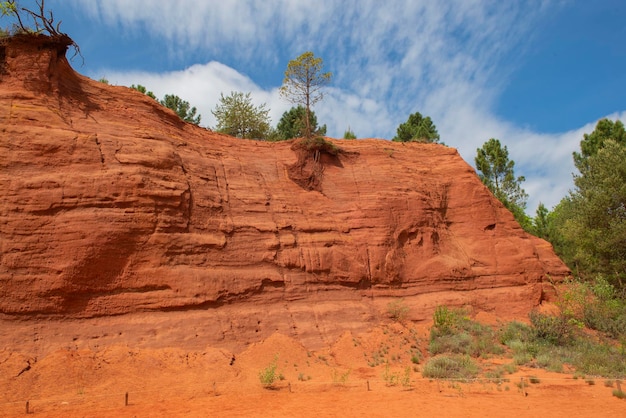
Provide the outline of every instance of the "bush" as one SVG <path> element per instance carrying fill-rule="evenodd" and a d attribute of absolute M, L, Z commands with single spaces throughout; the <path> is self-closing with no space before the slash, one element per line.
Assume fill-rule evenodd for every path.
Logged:
<path fill-rule="evenodd" d="M 614 389 L 612 392 L 613 396 L 614 396 L 620 399 L 626 399 L 626 393 L 621 390 L 617 389 Z"/>
<path fill-rule="evenodd" d="M 499 340 L 502 344 L 509 346 L 514 341 L 518 342 L 522 342 L 529 341 L 531 336 L 531 330 L 529 326 L 523 323 L 514 321 L 509 323 L 504 327 L 500 329 L 498 334 Z"/>
<path fill-rule="evenodd" d="M 537 340 L 556 345 L 566 345 L 572 341 L 574 333 L 574 328 L 564 316 L 555 316 L 545 315 L 534 311 L 529 314 L 534 339 Z"/>
<path fill-rule="evenodd" d="M 479 371 L 478 367 L 469 356 L 438 356 L 432 358 L 425 364 L 422 372 L 423 376 L 428 378 L 449 379 L 470 379 L 476 377 Z"/>
<path fill-rule="evenodd" d="M 433 317 L 433 327 L 438 329 L 442 333 L 447 333 L 451 332 L 456 325 L 458 321 L 459 316 L 457 312 L 449 309 L 445 306 L 440 305 L 436 307 Z"/>
<path fill-rule="evenodd" d="M 626 301 L 608 281 L 604 276 L 599 275 L 589 282 L 573 281 L 566 283 L 566 288 L 559 300 L 559 305 L 565 317 L 578 321 L 588 327 L 602 332 L 612 338 L 626 337 Z"/>
<path fill-rule="evenodd" d="M 495 340 L 495 335 L 493 331 L 489 326 L 485 326 L 473 321 L 465 316 L 462 311 L 451 311 L 444 307 L 438 307 L 434 316 L 434 326 L 431 328 L 429 348 L 430 353 L 434 355 L 444 353 L 462 354 L 469 355 L 473 357 L 486 357 L 491 354 L 502 354 L 504 350 Z"/>
<path fill-rule="evenodd" d="M 399 322 L 403 322 L 406 318 L 410 310 L 409 305 L 408 307 L 403 299 L 398 299 L 400 300 L 395 300 L 391 302 L 387 305 L 387 311 L 392 319 Z"/>
<path fill-rule="evenodd" d="M 264 369 L 259 372 L 259 378 L 263 386 L 267 387 L 271 387 L 278 377 L 277 372 L 277 364 L 278 356 L 276 356 L 272 362 Z"/>

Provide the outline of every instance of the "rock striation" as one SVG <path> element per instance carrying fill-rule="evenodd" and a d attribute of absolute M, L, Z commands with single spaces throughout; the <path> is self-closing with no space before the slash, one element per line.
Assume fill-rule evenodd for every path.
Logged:
<path fill-rule="evenodd" d="M 30 36 L 13 38 L 0 45 L 0 312 L 7 318 L 46 317 L 85 318 L 158 311 L 208 310 L 253 304 L 305 305 L 321 302 L 347 306 L 380 298 L 401 296 L 418 308 L 430 309 L 439 303 L 464 304 L 495 312 L 526 312 L 550 295 L 551 282 L 569 274 L 548 243 L 525 233 L 455 149 L 433 144 L 397 143 L 381 140 L 327 140 L 341 152 L 317 152 L 307 161 L 302 147 L 295 142 L 269 143 L 232 138 L 186 123 L 152 99 L 128 88 L 95 82 L 73 71 L 65 56 L 68 43 L 60 39 Z M 293 179 L 297 168 L 315 182 L 313 188 Z"/>

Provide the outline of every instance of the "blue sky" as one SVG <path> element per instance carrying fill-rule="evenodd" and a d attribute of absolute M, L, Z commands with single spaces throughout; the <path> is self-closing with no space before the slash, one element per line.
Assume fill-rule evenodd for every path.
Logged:
<path fill-rule="evenodd" d="M 527 177 L 523 186 L 530 196 L 527 211 L 531 215 L 540 201 L 552 208 L 572 186 L 572 152 L 577 150 L 584 132 L 591 132 L 600 117 L 626 120 L 626 4 L 623 0 L 573 1 L 530 0 L 526 1 L 476 0 L 441 1 L 423 0 L 320 0 L 316 2 L 292 0 L 165 1 L 159 0 L 47 0 L 46 5 L 62 23 L 61 28 L 79 44 L 86 63 L 76 58 L 72 63 L 76 70 L 95 79 L 104 77 L 116 85 L 142 84 L 159 96 L 175 93 L 199 109 L 204 127 L 216 124 L 211 113 L 221 93 L 250 92 L 256 104 L 267 103 L 274 125 L 291 105 L 277 95 L 288 61 L 309 50 L 324 59 L 325 69 L 335 75 L 323 101 L 314 108 L 320 122 L 328 125 L 328 135 L 340 138 L 349 126 L 359 137 L 392 138 L 398 125 L 416 111 L 432 117 L 445 143 L 456 148 L 472 166 L 476 150 L 492 136 L 501 140 L 516 163 L 516 174 Z"/>

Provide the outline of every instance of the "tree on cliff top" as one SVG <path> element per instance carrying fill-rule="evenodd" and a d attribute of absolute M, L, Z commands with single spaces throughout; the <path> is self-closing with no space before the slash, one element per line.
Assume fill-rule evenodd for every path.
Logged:
<path fill-rule="evenodd" d="M 528 217 L 524 211 L 528 196 L 525 191 L 521 187 L 521 183 L 526 180 L 523 176 L 515 177 L 514 170 L 514 161 L 509 159 L 508 150 L 506 146 L 503 147 L 498 139 L 492 138 L 483 144 L 482 148 L 477 149 L 477 155 L 475 158 L 476 167 L 479 172 L 479 178 L 504 205 L 508 209 L 512 212 L 516 219 L 525 230 L 529 231 L 532 226 Z"/>
<path fill-rule="evenodd" d="M 279 121 L 276 129 L 275 140 L 286 140 L 294 138 L 305 137 L 306 135 L 306 123 L 305 119 L 306 115 L 306 111 L 304 107 L 300 105 L 293 107 L 288 111 L 284 112 Z M 322 136 L 326 135 L 327 127 L 324 125 L 318 128 L 318 124 L 316 115 L 314 111 L 310 111 L 308 120 L 311 134 Z"/>
<path fill-rule="evenodd" d="M 400 124 L 397 129 L 397 135 L 391 140 L 398 142 L 411 142 L 434 143 L 439 143 L 440 137 L 435 126 L 430 117 L 423 117 L 418 111 L 409 116 L 407 122 Z"/>
<path fill-rule="evenodd" d="M 60 36 L 64 35 L 59 30 L 60 22 L 55 25 L 53 15 L 51 11 L 45 12 L 45 0 L 39 0 L 35 1 L 36 9 L 32 10 L 21 6 L 16 0 L 0 1 L 0 17 L 6 17 L 14 19 L 13 26 L 8 32 L 14 34 L 36 34 L 45 33 L 51 36 Z M 29 25 L 29 20 L 32 21 L 32 26 Z"/>
<path fill-rule="evenodd" d="M 230 96 L 225 96 L 221 93 L 219 102 L 216 107 L 212 112 L 217 121 L 216 131 L 239 138 L 252 139 L 266 139 L 270 131 L 270 126 L 269 109 L 267 109 L 265 103 L 259 106 L 254 106 L 250 97 L 251 93 L 231 92 Z"/>
<path fill-rule="evenodd" d="M 138 91 L 154 99 L 154 100 L 158 100 L 152 91 L 148 91 L 146 87 L 142 85 L 134 85 L 134 84 L 130 86 L 130 88 Z"/>
<path fill-rule="evenodd" d="M 7 1 L 0 1 L 0 18 L 8 18 L 11 23 L 11 27 L 6 29 L 0 29 L 0 37 L 16 35 L 36 35 L 43 34 L 47 35 L 66 47 L 72 47 L 75 51 L 72 58 L 78 55 L 82 57 L 79 46 L 65 33 L 60 32 L 60 21 L 55 25 L 53 13 L 45 10 L 45 0 L 36 0 L 34 10 L 25 7 L 21 7 L 17 0 L 9 0 Z"/>
<path fill-rule="evenodd" d="M 312 106 L 323 98 L 323 94 L 320 90 L 329 83 L 333 74 L 329 72 L 323 73 L 323 62 L 321 58 L 315 58 L 314 54 L 310 51 L 304 53 L 294 60 L 290 61 L 286 70 L 283 85 L 280 89 L 280 94 L 289 101 L 298 105 L 303 105 L 305 109 L 304 128 L 304 136 L 309 139 L 313 132 L 311 128 L 310 121 L 311 106 Z"/>
<path fill-rule="evenodd" d="M 199 125 L 201 119 L 201 115 L 196 115 L 197 110 L 196 107 L 190 107 L 189 102 L 183 100 L 179 97 L 175 95 L 170 95 L 166 94 L 163 100 L 159 101 L 162 105 L 174 111 L 180 118 L 186 122 L 192 123 L 196 125 Z"/>

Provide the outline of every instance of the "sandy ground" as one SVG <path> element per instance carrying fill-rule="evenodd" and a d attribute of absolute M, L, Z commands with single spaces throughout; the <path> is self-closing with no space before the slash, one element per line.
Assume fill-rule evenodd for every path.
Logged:
<path fill-rule="evenodd" d="M 417 349 L 424 355 L 427 341 L 427 328 L 414 328 L 389 323 L 361 336 L 346 333 L 329 347 L 313 352 L 291 338 L 278 333 L 235 354 L 224 349 L 208 348 L 198 351 L 186 351 L 179 348 L 142 349 L 118 346 L 95 349 L 60 349 L 38 359 L 5 350 L 0 353 L 0 416 L 22 416 L 26 414 L 26 401 L 31 415 L 51 417 L 229 417 L 237 416 L 302 417 L 361 416 L 365 417 L 416 416 L 482 417 L 487 416 L 536 416 L 541 413 L 553 417 L 626 416 L 626 402 L 611 395 L 613 388 L 605 386 L 605 379 L 574 379 L 572 374 L 558 374 L 535 369 L 522 368 L 498 382 L 483 378 L 474 382 L 435 381 L 423 378 L 420 372 L 423 364 L 413 364 L 410 359 Z M 268 388 L 260 384 L 259 373 L 274 362 L 281 378 Z M 491 369 L 512 359 L 490 358 L 482 362 L 483 371 Z M 539 383 L 529 383 L 530 376 L 538 378 Z M 405 375 L 409 381 L 400 382 Z M 389 376 L 397 376 L 393 383 Z"/>

